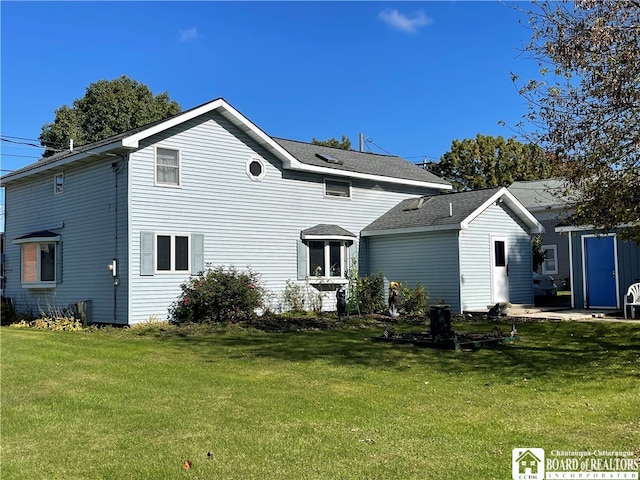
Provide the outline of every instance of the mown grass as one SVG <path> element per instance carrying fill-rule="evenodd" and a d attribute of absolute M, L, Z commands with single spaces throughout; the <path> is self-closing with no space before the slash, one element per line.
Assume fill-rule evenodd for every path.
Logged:
<path fill-rule="evenodd" d="M 53 332 L 2 328 L 1 333 L 2 479 L 421 479 L 511 479 L 511 450 L 517 447 L 539 447 L 544 449 L 631 451 L 640 449 L 640 327 L 636 324 L 559 322 L 519 324 L 520 343 L 465 353 L 370 341 L 381 330 L 376 327 L 284 333 L 268 333 L 231 327 L 208 333 L 171 330 L 143 336 L 134 332 Z M 494 324 L 460 324 L 456 330 L 490 330 Z M 192 461 L 190 470 L 181 469 L 186 460 Z"/>

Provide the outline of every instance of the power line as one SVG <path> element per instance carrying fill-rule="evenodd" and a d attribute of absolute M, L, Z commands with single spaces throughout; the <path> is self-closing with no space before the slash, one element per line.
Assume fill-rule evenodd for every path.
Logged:
<path fill-rule="evenodd" d="M 18 157 L 23 158 L 32 158 L 37 159 L 41 157 L 37 156 L 27 155 L 14 154 L 4 153 L 0 153 L 0 156 Z"/>

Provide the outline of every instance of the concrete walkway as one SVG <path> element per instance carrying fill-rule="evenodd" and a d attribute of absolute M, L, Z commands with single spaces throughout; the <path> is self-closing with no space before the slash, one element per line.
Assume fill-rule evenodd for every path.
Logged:
<path fill-rule="evenodd" d="M 622 311 L 617 311 L 598 309 L 565 309 L 561 310 L 555 309 L 546 309 L 543 307 L 536 307 L 529 310 L 525 308 L 519 309 L 515 309 L 512 312 L 508 311 L 507 316 L 514 319 L 522 318 L 543 319 L 551 321 L 569 320 L 572 321 L 598 321 L 619 322 L 636 323 L 640 324 L 640 319 L 625 319 Z"/>
<path fill-rule="evenodd" d="M 506 315 L 502 318 L 512 318 L 516 320 L 535 319 L 553 321 L 596 321 L 615 322 L 640 323 L 640 318 L 631 319 L 631 318 L 625 320 L 623 310 L 592 309 L 572 309 L 568 307 L 538 307 L 531 305 L 514 305 L 506 310 Z M 487 315 L 489 308 L 465 312 L 466 315 Z"/>

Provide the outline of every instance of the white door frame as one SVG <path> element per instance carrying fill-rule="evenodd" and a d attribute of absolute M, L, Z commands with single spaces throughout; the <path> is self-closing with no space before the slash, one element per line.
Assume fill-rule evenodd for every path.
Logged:
<path fill-rule="evenodd" d="M 508 239 L 506 235 L 490 235 L 490 249 L 491 267 L 490 271 L 491 275 L 491 289 L 492 303 L 509 302 L 509 281 L 508 268 L 509 258 Z M 497 242 L 504 242 L 504 266 L 496 266 L 497 259 L 495 246 Z"/>

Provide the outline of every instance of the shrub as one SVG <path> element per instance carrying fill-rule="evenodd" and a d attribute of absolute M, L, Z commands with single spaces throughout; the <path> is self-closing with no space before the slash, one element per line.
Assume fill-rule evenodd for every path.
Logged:
<path fill-rule="evenodd" d="M 232 322 L 250 319 L 256 316 L 255 311 L 262 307 L 265 294 L 265 289 L 261 286 L 259 275 L 250 270 L 242 272 L 233 267 L 219 266 L 205 272 L 200 276 L 191 278 L 181 285 L 182 292 L 177 301 L 173 303 L 169 309 L 169 316 L 172 323 L 180 324 L 191 323 L 212 323 Z"/>
<path fill-rule="evenodd" d="M 290 280 L 287 280 L 285 289 L 283 293 L 283 306 L 285 311 L 300 312 L 305 312 L 305 293 L 302 286 Z"/>
<path fill-rule="evenodd" d="M 414 289 L 409 288 L 406 284 L 400 282 L 401 313 L 408 315 L 426 315 L 429 305 L 429 298 L 423 284 L 419 283 L 417 285 Z"/>
<path fill-rule="evenodd" d="M 85 328 L 81 320 L 71 317 L 51 317 L 43 316 L 30 322 L 25 320 L 9 325 L 10 328 L 31 328 L 43 330 L 62 331 L 81 331 Z"/>
<path fill-rule="evenodd" d="M 384 311 L 386 307 L 384 296 L 384 275 L 380 272 L 373 274 L 374 275 L 358 277 L 357 281 L 356 292 L 356 296 L 361 313 L 364 314 L 378 313 Z"/>

